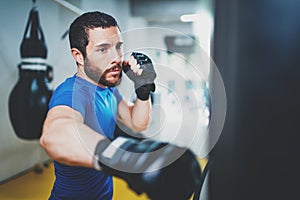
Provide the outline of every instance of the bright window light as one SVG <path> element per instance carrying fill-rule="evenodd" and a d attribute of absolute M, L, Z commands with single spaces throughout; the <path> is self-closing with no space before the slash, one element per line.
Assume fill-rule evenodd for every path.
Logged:
<path fill-rule="evenodd" d="M 193 22 L 197 20 L 198 16 L 198 14 L 185 14 L 180 16 L 180 20 L 183 22 Z"/>

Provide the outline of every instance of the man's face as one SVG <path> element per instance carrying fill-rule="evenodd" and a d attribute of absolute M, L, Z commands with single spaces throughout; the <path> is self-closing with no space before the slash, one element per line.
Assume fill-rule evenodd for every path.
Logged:
<path fill-rule="evenodd" d="M 84 61 L 84 70 L 87 76 L 95 82 L 105 86 L 111 87 L 116 86 L 120 82 L 122 74 L 122 47 L 123 41 L 122 41 L 119 29 L 116 27 L 110 27 L 104 29 L 100 28 L 96 28 L 89 30 L 89 41 L 86 47 L 86 57 Z"/>

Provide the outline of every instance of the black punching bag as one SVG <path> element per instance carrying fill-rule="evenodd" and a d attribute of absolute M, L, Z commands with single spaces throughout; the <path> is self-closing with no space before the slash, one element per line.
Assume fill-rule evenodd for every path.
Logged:
<path fill-rule="evenodd" d="M 22 61 L 18 66 L 19 72 L 19 78 L 9 97 L 9 113 L 11 122 L 14 130 L 17 136 L 22 139 L 39 139 L 41 135 L 43 122 L 47 113 L 49 101 L 53 91 L 49 88 L 49 84 L 52 80 L 52 67 L 46 64 L 47 50 L 42 30 L 39 21 L 38 12 L 36 6 L 34 5 L 30 12 L 30 13 L 21 45 L 20 50 Z"/>

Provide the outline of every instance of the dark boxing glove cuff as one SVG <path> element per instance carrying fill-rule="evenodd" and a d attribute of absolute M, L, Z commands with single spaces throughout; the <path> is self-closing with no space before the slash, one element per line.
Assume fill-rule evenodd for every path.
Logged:
<path fill-rule="evenodd" d="M 154 92 L 155 90 L 155 84 L 153 83 L 145 85 L 144 85 L 140 87 L 135 90 L 138 100 L 139 99 L 144 101 L 149 99 L 150 93 L 150 92 Z"/>

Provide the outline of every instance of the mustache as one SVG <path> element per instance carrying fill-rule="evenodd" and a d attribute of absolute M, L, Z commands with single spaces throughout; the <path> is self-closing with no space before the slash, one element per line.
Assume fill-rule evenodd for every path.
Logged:
<path fill-rule="evenodd" d="M 119 64 L 117 64 L 105 70 L 107 72 L 109 72 L 117 70 L 121 70 L 122 68 L 123 67 Z"/>

